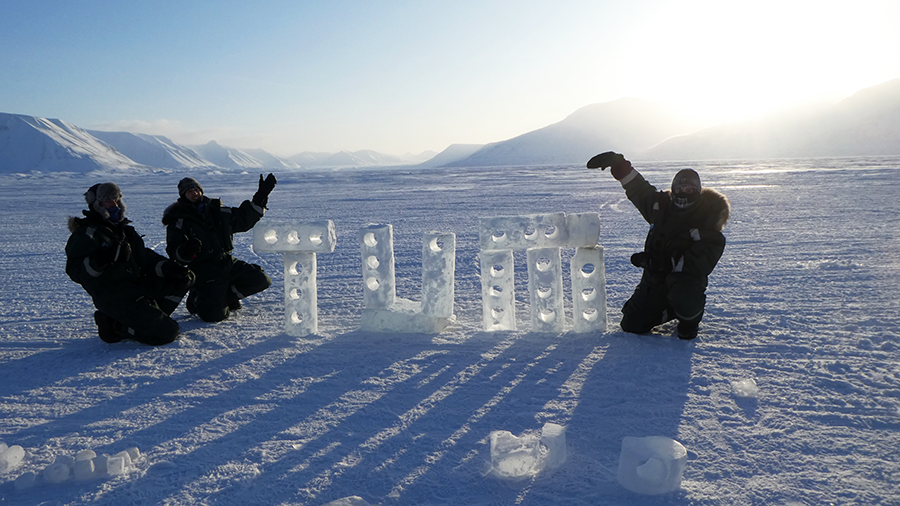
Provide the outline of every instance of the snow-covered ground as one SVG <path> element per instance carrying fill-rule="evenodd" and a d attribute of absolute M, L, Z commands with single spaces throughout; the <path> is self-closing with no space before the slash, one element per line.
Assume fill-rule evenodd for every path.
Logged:
<path fill-rule="evenodd" d="M 281 173 L 266 216 L 274 220 L 334 220 L 339 238 L 335 253 L 318 255 L 319 334 L 297 339 L 282 332 L 282 255 L 252 252 L 252 233 L 237 235 L 236 256 L 265 266 L 276 285 L 249 299 L 233 319 L 206 325 L 180 308 L 181 340 L 157 349 L 129 342 L 107 345 L 96 337 L 90 300 L 64 273 L 65 218 L 84 209 L 82 194 L 92 183 L 112 179 L 123 188 L 130 218 L 149 246 L 164 252 L 163 209 L 175 199 L 179 174 L 1 176 L 0 294 L 0 440 L 27 449 L 24 465 L 0 476 L 0 501 L 11 504 L 288 504 L 319 505 L 351 495 L 380 505 L 648 505 L 900 505 L 900 216 L 897 211 L 898 157 L 710 163 L 696 164 L 706 185 L 723 191 L 734 205 L 725 254 L 713 275 L 701 337 L 688 343 L 672 338 L 672 326 L 652 335 L 629 335 L 618 330 L 619 310 L 640 276 L 627 257 L 641 248 L 647 227 L 611 175 L 578 167 L 526 167 L 422 170 L 384 169 Z M 477 230 L 478 217 L 582 211 L 601 212 L 610 322 L 607 334 L 531 334 L 523 253 L 517 253 L 518 332 L 482 332 Z M 421 232 L 436 230 L 457 233 L 456 322 L 439 335 L 374 333 L 358 331 L 363 297 L 357 229 L 368 223 L 393 223 L 399 296 L 417 299 L 420 285 Z M 623 436 L 673 437 L 689 450 L 681 491 L 661 496 L 638 495 L 621 488 L 615 476 Z M 546 421 L 566 426 L 568 460 L 559 468 L 520 482 L 501 481 L 488 473 L 490 431 L 537 432 Z M 134 446 L 143 453 L 126 475 L 16 489 L 12 480 L 86 448 L 111 455 Z M 207 194 L 234 206 L 252 194 L 258 174 L 198 174 Z M 681 164 L 637 164 L 649 181 L 665 187 Z M 732 382 L 753 378 L 760 389 L 756 398 L 736 396 Z"/>

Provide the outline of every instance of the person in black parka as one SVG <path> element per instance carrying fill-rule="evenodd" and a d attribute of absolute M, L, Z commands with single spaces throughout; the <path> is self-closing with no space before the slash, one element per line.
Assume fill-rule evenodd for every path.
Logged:
<path fill-rule="evenodd" d="M 693 169 L 683 169 L 674 176 L 670 190 L 659 191 L 642 177 L 620 153 L 606 152 L 592 158 L 587 164 L 588 168 L 610 168 L 610 173 L 622 184 L 628 198 L 650 225 L 643 251 L 632 255 L 630 263 L 643 269 L 643 274 L 633 296 L 623 305 L 621 327 L 628 333 L 646 333 L 661 324 L 678 319 L 677 336 L 684 340 L 696 338 L 705 307 L 708 278 L 724 251 L 726 240 L 722 232 L 730 214 L 730 203 L 723 194 L 708 188 L 702 188 L 699 175 Z"/>
<path fill-rule="evenodd" d="M 194 277 L 189 269 L 145 247 L 143 240 L 125 217 L 125 206 L 121 191 L 116 184 L 109 182 L 94 185 L 84 194 L 88 209 L 83 212 L 84 218 L 69 217 L 68 225 L 71 235 L 65 247 L 67 275 L 90 295 L 97 310 L 94 315 L 100 338 L 109 344 L 129 339 L 152 345 L 170 344 L 179 334 L 179 326 L 170 316 L 194 282 Z"/>
<path fill-rule="evenodd" d="M 249 231 L 263 217 L 269 196 L 277 181 L 273 173 L 264 178 L 260 175 L 258 190 L 251 199 L 243 201 L 238 208 L 223 206 L 221 200 L 206 197 L 199 182 L 192 177 L 183 178 L 178 184 L 179 199 L 164 210 L 162 221 L 167 229 L 167 245 L 166 250 L 170 257 L 187 266 L 195 273 L 197 280 L 187 299 L 187 310 L 208 322 L 217 322 L 228 318 L 229 314 L 241 307 L 240 299 L 265 290 L 272 284 L 272 280 L 259 265 L 255 265 L 236 259 L 232 254 L 234 233 Z"/>

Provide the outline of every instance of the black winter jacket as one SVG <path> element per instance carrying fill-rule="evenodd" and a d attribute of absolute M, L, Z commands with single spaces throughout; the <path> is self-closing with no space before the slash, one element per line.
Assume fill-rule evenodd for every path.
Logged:
<path fill-rule="evenodd" d="M 167 253 L 171 258 L 188 265 L 192 262 L 216 262 L 231 254 L 233 247 L 233 234 L 248 231 L 263 217 L 265 209 L 246 199 L 238 208 L 223 206 L 219 199 L 212 199 L 202 196 L 202 211 L 198 211 L 197 206 L 183 198 L 168 206 L 163 213 L 162 223 L 167 227 Z M 180 249 L 191 237 L 201 240 L 202 250 L 195 259 L 185 258 Z"/>
<path fill-rule="evenodd" d="M 68 225 L 71 234 L 65 248 L 67 258 L 66 273 L 74 281 L 82 286 L 92 298 L 103 297 L 115 297 L 120 291 L 122 283 L 136 283 L 139 277 L 146 275 L 162 276 L 161 266 L 168 259 L 146 247 L 142 238 L 130 224 L 130 220 L 124 219 L 118 223 L 113 223 L 93 210 L 83 211 L 84 218 L 69 217 Z M 104 246 L 112 247 L 119 252 L 114 261 L 107 266 L 99 266 L 92 254 Z"/>
<path fill-rule="evenodd" d="M 682 210 L 673 205 L 670 190 L 659 191 L 647 181 L 635 169 L 633 177 L 623 183 L 628 198 L 635 206 L 650 226 L 645 242 L 645 251 L 653 255 L 661 254 L 671 258 L 672 272 L 681 272 L 706 277 L 712 272 L 724 251 L 726 240 L 722 232 L 730 214 L 730 203 L 723 194 L 708 188 L 703 188 L 698 202 L 688 210 Z"/>

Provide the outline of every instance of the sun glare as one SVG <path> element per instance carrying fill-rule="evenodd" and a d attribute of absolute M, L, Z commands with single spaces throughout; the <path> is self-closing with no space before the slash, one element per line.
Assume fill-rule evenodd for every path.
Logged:
<path fill-rule="evenodd" d="M 790 1 L 744 3 L 704 1 L 667 4 L 658 9 L 633 37 L 623 57 L 634 70 L 628 83 L 634 94 L 666 103 L 704 120 L 717 122 L 741 119 L 793 106 L 843 97 L 855 91 L 896 77 L 892 53 L 897 44 L 896 30 L 887 25 L 897 18 L 890 16 L 870 16 L 866 9 L 876 7 L 873 2 L 855 2 L 852 8 L 842 7 L 836 2 Z"/>

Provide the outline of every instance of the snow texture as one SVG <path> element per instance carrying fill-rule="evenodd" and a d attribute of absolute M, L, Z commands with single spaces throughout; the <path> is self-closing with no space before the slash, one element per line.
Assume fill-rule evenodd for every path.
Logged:
<path fill-rule="evenodd" d="M 0 439 L 27 452 L 20 466 L 0 475 L 0 500 L 10 504 L 108 505 L 134 504 L 315 505 L 356 497 L 371 505 L 796 505 L 826 504 L 886 506 L 900 504 L 900 289 L 900 216 L 895 210 L 900 158 L 736 161 L 695 164 L 706 186 L 725 192 L 734 206 L 725 253 L 710 279 L 706 312 L 697 340 L 679 341 L 670 323 L 645 336 L 618 331 L 620 309 L 641 276 L 627 259 L 642 248 L 647 226 L 609 174 L 572 166 L 410 170 L 396 169 L 278 173 L 279 184 L 270 197 L 267 218 L 279 222 L 333 220 L 339 240 L 333 254 L 318 256 L 318 332 L 300 338 L 284 333 L 281 254 L 254 253 L 252 233 L 236 234 L 235 256 L 266 267 L 274 287 L 244 300 L 242 309 L 221 323 L 207 324 L 177 308 L 181 338 L 158 349 L 127 341 L 109 345 L 97 338 L 90 298 L 63 274 L 67 216 L 79 216 L 87 187 L 111 179 L 123 188 L 129 216 L 149 247 L 163 253 L 166 233 L 159 220 L 183 173 L 1 175 L 0 293 Z M 609 323 L 606 332 L 572 333 L 571 296 L 566 294 L 567 327 L 559 335 L 531 332 L 524 250 L 512 253 L 515 331 L 483 331 L 479 217 L 600 212 Z M 411 300 L 421 292 L 422 234 L 438 229 L 456 234 L 455 322 L 439 334 L 378 333 L 358 330 L 364 303 L 357 232 L 372 221 L 394 225 L 397 295 Z M 679 490 L 656 496 L 635 493 L 618 484 L 617 467 L 624 437 L 664 436 L 680 442 L 688 452 Z M 547 421 L 565 428 L 566 462 L 514 483 L 490 475 L 490 433 L 501 429 L 517 435 L 539 433 Z M 46 484 L 40 474 L 58 457 L 90 449 L 100 457 L 138 446 L 143 454 L 122 475 Z M 234 206 L 252 195 L 259 173 L 197 175 L 208 194 Z M 650 182 L 665 188 L 684 163 L 636 164 Z M 752 378 L 758 387 L 757 397 L 736 396 L 731 382 Z M 568 276 L 574 250 L 562 248 L 563 276 Z"/>

